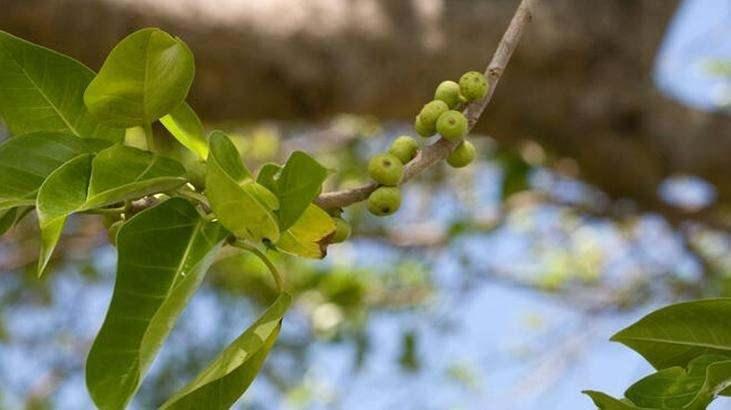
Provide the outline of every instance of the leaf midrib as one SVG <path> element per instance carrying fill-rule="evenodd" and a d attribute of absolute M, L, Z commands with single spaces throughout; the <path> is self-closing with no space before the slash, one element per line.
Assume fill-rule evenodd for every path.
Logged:
<path fill-rule="evenodd" d="M 23 74 L 28 80 L 35 88 L 48 104 L 51 106 L 58 116 L 66 125 L 73 134 L 79 137 L 83 137 L 76 129 L 66 118 L 59 109 L 49 98 L 45 93 L 38 85 L 30 75 L 11 53 L 10 53 L 1 46 L 0 49 L 5 50 L 5 54 L 10 56 L 10 60 L 18 67 Z M 45 72 L 46 66 L 47 65 L 43 64 L 42 67 Z"/>

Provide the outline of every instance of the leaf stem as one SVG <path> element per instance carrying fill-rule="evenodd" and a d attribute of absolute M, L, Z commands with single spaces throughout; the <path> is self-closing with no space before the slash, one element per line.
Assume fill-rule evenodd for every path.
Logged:
<path fill-rule="evenodd" d="M 208 209 L 210 209 L 210 205 L 209 205 L 207 197 L 197 192 L 187 189 L 180 189 L 175 192 L 184 198 L 190 199 L 197 202 L 202 205 Z"/>
<path fill-rule="evenodd" d="M 241 240 L 237 239 L 232 244 L 232 246 L 248 251 L 252 253 L 260 259 L 267 267 L 271 273 L 275 282 L 278 292 L 280 293 L 284 291 L 284 282 L 283 277 L 279 271 L 276 267 L 266 255 L 257 248 Z"/>
<path fill-rule="evenodd" d="M 152 123 L 145 123 L 143 126 L 146 138 L 147 149 L 150 151 L 155 151 L 154 134 L 152 127 Z"/>
<path fill-rule="evenodd" d="M 120 207 L 118 208 L 104 208 L 92 209 L 81 212 L 85 214 L 108 215 L 121 214 L 125 212 L 126 211 L 126 207 Z"/>

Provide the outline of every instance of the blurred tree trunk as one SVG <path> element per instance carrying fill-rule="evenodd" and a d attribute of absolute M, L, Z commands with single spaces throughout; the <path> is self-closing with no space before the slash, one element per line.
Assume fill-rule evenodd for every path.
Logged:
<path fill-rule="evenodd" d="M 191 102 L 206 119 L 215 121 L 269 118 L 318 118 L 341 112 L 355 112 L 411 120 L 439 81 L 485 66 L 518 1 L 427 0 L 273 1 L 258 4 L 280 4 L 280 11 L 259 20 L 242 12 L 239 22 L 235 10 L 218 18 L 208 16 L 205 7 L 212 9 L 231 2 L 197 1 L 204 9 L 186 11 L 184 5 L 194 0 L 4 0 L 0 28 L 71 55 L 97 69 L 113 43 L 134 29 L 155 24 L 186 39 L 196 54 L 198 71 Z M 675 0 L 555 0 L 543 2 L 479 127 L 504 143 L 514 143 L 530 137 L 544 145 L 551 153 L 576 159 L 583 177 L 615 197 L 629 197 L 650 208 L 658 207 L 657 185 L 672 173 L 689 173 L 705 178 L 717 187 L 721 204 L 731 204 L 731 174 L 728 169 L 731 146 L 731 120 L 728 116 L 696 112 L 659 94 L 650 79 L 654 56 L 679 1 Z M 289 15 L 304 17 L 288 23 Z M 343 7 L 324 7 L 337 3 Z"/>

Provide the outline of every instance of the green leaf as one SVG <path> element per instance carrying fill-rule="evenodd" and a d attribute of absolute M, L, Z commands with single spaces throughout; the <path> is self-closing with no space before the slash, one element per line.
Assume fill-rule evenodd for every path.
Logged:
<path fill-rule="evenodd" d="M 201 122 L 194 110 L 186 102 L 177 107 L 167 115 L 161 118 L 160 121 L 171 134 L 184 146 L 196 154 L 202 159 L 206 159 L 208 155 L 208 142 L 204 134 L 204 130 Z"/>
<path fill-rule="evenodd" d="M 183 41 L 155 28 L 146 28 L 133 33 L 118 43 L 108 56 L 98 74 L 90 83 L 84 94 L 84 101 L 89 111 L 101 121 L 111 126 L 127 128 L 151 123 L 171 112 L 185 100 L 193 80 L 195 71 L 193 54 Z"/>
<path fill-rule="evenodd" d="M 274 343 L 280 331 L 282 318 L 291 303 L 291 296 L 283 292 L 254 324 L 235 340 L 204 370 L 189 384 L 162 405 L 163 409 L 204 409 L 218 410 L 229 409 L 246 390 L 255 378 Z"/>
<path fill-rule="evenodd" d="M 689 363 L 688 371 L 680 367 L 674 367 L 661 370 L 635 383 L 625 392 L 625 396 L 637 405 L 650 408 L 693 409 L 704 409 L 715 397 L 721 390 L 715 391 L 715 387 L 731 381 L 731 367 L 726 366 L 727 372 L 724 378 L 719 378 L 718 367 L 711 367 L 718 363 L 731 363 L 727 356 L 711 355 L 705 355 L 695 359 Z M 702 407 L 698 407 L 698 403 L 703 403 Z M 714 377 L 710 378 L 712 372 Z"/>
<path fill-rule="evenodd" d="M 703 410 L 719 395 L 728 393 L 728 388 L 731 387 L 731 361 L 727 360 L 713 363 L 707 366 L 706 373 L 705 382 L 692 402 L 684 408 L 691 410 Z"/>
<path fill-rule="evenodd" d="M 307 154 L 301 151 L 295 151 L 288 159 L 275 181 L 276 188 L 273 192 L 278 196 L 280 207 L 278 212 L 280 229 L 285 230 L 294 225 L 310 204 L 317 196 L 321 189 L 322 184 L 327 177 L 327 169 Z"/>
<path fill-rule="evenodd" d="M 43 47 L 28 42 L 0 30 L 0 115 L 10 131 L 15 136 L 39 131 L 68 133 L 80 137 L 99 138 L 116 142 L 121 141 L 125 130 L 105 127 L 89 114 L 83 102 L 83 92 L 94 76 L 93 71 L 73 59 Z"/>
<path fill-rule="evenodd" d="M 43 272 L 58 241 L 68 216 L 73 213 L 109 205 L 129 199 L 133 199 L 175 188 L 185 183 L 185 169 L 176 161 L 144 151 L 121 145 L 116 145 L 102 151 L 94 157 L 90 154 L 81 155 L 66 163 L 50 174 L 39 190 L 37 201 L 38 216 L 41 229 L 42 242 L 39 263 L 39 275 Z"/>
<path fill-rule="evenodd" d="M 96 152 L 109 146 L 110 142 L 102 140 L 80 138 L 67 134 L 47 132 L 37 132 L 11 138 L 0 145 L 0 210 L 23 205 L 34 205 L 37 191 L 47 176 L 61 165 L 80 154 Z"/>
<path fill-rule="evenodd" d="M 0 210 L 0 236 L 4 234 L 11 228 L 12 228 L 16 221 L 17 212 L 18 208 L 12 208 L 5 210 Z"/>
<path fill-rule="evenodd" d="M 601 392 L 595 391 L 584 391 L 583 393 L 589 396 L 597 407 L 598 409 L 603 410 L 642 410 L 642 408 L 636 406 L 626 400 L 618 400 Z"/>
<path fill-rule="evenodd" d="M 276 245 L 278 249 L 284 252 L 304 257 L 320 259 L 326 257 L 326 239 L 335 232 L 336 227 L 332 218 L 324 211 L 315 205 L 311 203 L 302 215 L 293 226 L 283 233 Z"/>
<path fill-rule="evenodd" d="M 211 133 L 205 193 L 209 200 L 212 208 L 221 224 L 238 237 L 257 242 L 267 239 L 275 243 L 279 238 L 279 228 L 274 212 L 279 206 L 277 199 L 270 191 L 253 180 L 250 173 L 243 164 L 236 148 L 227 136 L 219 131 Z"/>
<path fill-rule="evenodd" d="M 276 181 L 282 168 L 278 164 L 272 163 L 267 163 L 261 167 L 257 175 L 257 183 L 263 186 L 272 192 L 276 192 L 277 188 Z"/>
<path fill-rule="evenodd" d="M 86 380 L 88 389 L 96 405 L 102 409 L 123 409 L 136 392 L 148 368 L 187 302 L 198 287 L 227 234 L 219 224 L 204 221 L 188 201 L 178 198 L 174 198 L 136 215 L 123 225 L 117 236 L 119 255 L 115 288 L 105 320 L 89 354 L 86 365 Z"/>
<path fill-rule="evenodd" d="M 637 322 L 613 336 L 612 340 L 622 343 L 640 354 L 657 369 L 679 366 L 685 368 L 693 358 L 706 354 L 731 354 L 731 329 L 728 325 L 728 319 L 731 315 L 731 298 L 717 298 L 681 303 L 665 307 L 649 314 Z"/>

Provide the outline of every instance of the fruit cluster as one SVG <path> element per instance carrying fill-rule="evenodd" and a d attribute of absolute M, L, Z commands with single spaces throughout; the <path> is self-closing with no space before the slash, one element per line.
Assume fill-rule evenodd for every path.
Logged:
<path fill-rule="evenodd" d="M 482 73 L 473 71 L 465 73 L 458 82 L 446 81 L 439 84 L 435 92 L 434 100 L 426 104 L 416 117 L 414 126 L 417 133 L 423 137 L 430 137 L 437 133 L 447 140 L 457 145 L 447 158 L 448 164 L 456 168 L 465 167 L 474 160 L 476 153 L 474 145 L 464 139 L 468 131 L 468 121 L 461 111 L 466 103 L 484 98 L 487 93 L 488 86 L 486 78 Z M 384 216 L 396 212 L 400 206 L 401 196 L 398 186 L 403 176 L 404 166 L 416 156 L 420 145 L 410 136 L 400 136 L 393 143 L 387 153 L 378 154 L 370 160 L 368 168 L 370 177 L 381 185 L 368 197 L 368 209 L 373 215 Z"/>
<path fill-rule="evenodd" d="M 455 168 L 461 168 L 470 164 L 476 156 L 476 150 L 472 143 L 464 139 L 468 131 L 468 120 L 461 111 L 467 103 L 485 98 L 489 86 L 484 75 L 475 71 L 464 73 L 458 82 L 444 81 L 436 88 L 434 99 L 425 105 L 416 117 L 414 127 L 417 133 L 423 137 L 430 137 L 438 133 L 445 139 L 457 145 L 447 158 L 447 163 Z M 401 193 L 398 187 L 404 175 L 404 166 L 415 158 L 419 150 L 419 143 L 411 136 L 400 136 L 393 141 L 388 152 L 378 154 L 372 157 L 368 165 L 369 176 L 380 185 L 370 195 L 367 202 L 367 208 L 373 215 L 386 216 L 395 213 L 401 205 Z M 351 227 L 341 217 L 335 217 L 337 229 L 330 243 L 342 242 L 349 237 Z"/>

